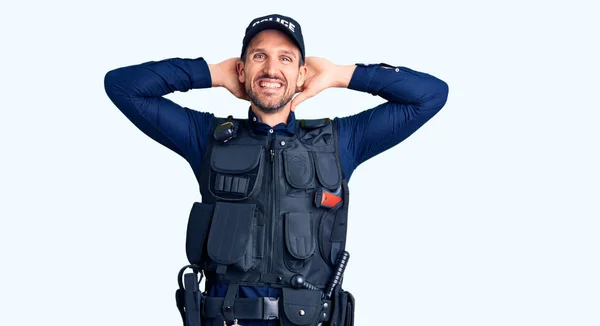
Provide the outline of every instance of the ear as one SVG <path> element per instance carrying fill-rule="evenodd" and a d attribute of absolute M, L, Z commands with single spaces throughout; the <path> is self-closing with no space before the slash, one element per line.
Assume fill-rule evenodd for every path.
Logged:
<path fill-rule="evenodd" d="M 240 60 L 236 63 L 236 68 L 238 75 L 238 79 L 240 83 L 244 83 L 245 81 L 245 77 L 244 62 Z"/>
<path fill-rule="evenodd" d="M 299 73 L 297 81 L 297 88 L 301 88 L 303 86 L 305 79 L 307 71 L 307 69 L 306 65 L 302 65 L 299 69 Z"/>

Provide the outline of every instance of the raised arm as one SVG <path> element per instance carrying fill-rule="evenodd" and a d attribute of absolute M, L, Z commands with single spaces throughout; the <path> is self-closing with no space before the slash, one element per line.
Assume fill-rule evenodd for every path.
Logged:
<path fill-rule="evenodd" d="M 200 88 L 208 88 L 212 86 L 211 76 L 208 65 L 202 58 L 190 59 L 173 58 L 160 61 L 153 61 L 115 69 L 110 71 L 105 75 L 104 84 L 107 95 L 117 107 L 134 125 L 151 138 L 185 158 L 196 172 L 200 165 L 201 154 L 205 146 L 206 138 L 213 118 L 213 114 L 196 111 L 183 107 L 162 96 L 177 91 L 185 92 L 191 89 Z"/>
<path fill-rule="evenodd" d="M 393 66 L 385 64 L 378 64 L 372 65 L 358 64 L 348 85 L 349 89 L 365 92 L 384 98 L 387 102 L 354 115 L 341 118 L 336 118 L 340 135 L 341 156 L 348 163 L 344 168 L 348 178 L 356 167 L 370 158 L 398 144 L 411 135 L 442 109 L 446 102 L 449 90 L 448 85 L 443 81 L 431 75 L 400 66 Z"/>
<path fill-rule="evenodd" d="M 443 81 L 431 75 L 404 67 L 385 64 L 361 64 L 346 66 L 337 65 L 323 58 L 309 57 L 306 62 L 308 68 L 304 85 L 297 90 L 299 93 L 292 102 L 292 110 L 296 109 L 297 105 L 330 87 L 347 88 L 383 97 L 387 102 L 354 115 L 335 119 L 340 137 L 340 154 L 345 175 L 349 179 L 355 168 L 363 162 L 403 141 L 430 119 L 445 105 L 448 94 L 448 85 Z"/>

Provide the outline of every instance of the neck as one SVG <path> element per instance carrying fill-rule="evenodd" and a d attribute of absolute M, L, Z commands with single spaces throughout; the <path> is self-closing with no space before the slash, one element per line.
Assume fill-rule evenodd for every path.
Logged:
<path fill-rule="evenodd" d="M 256 116 L 258 116 L 261 122 L 273 127 L 281 123 L 287 124 L 290 112 L 289 102 L 284 108 L 282 108 L 279 112 L 271 114 L 267 114 L 261 111 L 253 104 L 251 105 L 251 109 Z"/>

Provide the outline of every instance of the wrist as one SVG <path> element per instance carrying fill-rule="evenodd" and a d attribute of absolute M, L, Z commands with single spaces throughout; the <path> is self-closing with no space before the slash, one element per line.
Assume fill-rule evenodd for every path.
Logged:
<path fill-rule="evenodd" d="M 349 84 L 353 74 L 356 68 L 356 65 L 339 65 L 337 67 L 335 83 L 335 87 L 346 88 L 347 88 Z"/>
<path fill-rule="evenodd" d="M 210 86 L 215 87 L 219 87 L 223 86 L 222 75 L 221 69 L 219 65 L 217 64 L 208 64 L 209 69 L 211 77 L 212 85 Z"/>

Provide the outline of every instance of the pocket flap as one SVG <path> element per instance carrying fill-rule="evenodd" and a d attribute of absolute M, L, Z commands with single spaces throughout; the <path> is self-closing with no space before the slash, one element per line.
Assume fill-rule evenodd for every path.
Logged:
<path fill-rule="evenodd" d="M 263 147 L 259 146 L 247 146 L 228 144 L 230 145 L 215 146 L 213 147 L 211 157 L 211 167 L 216 171 L 222 173 L 231 173 L 235 174 L 248 172 L 254 169 L 259 163 L 263 153 Z"/>
<path fill-rule="evenodd" d="M 188 260 L 192 264 L 196 264 L 201 265 L 204 260 L 205 255 L 204 250 L 208 232 L 210 227 L 211 220 L 213 215 L 214 205 L 205 203 L 195 202 L 190 212 L 187 228 L 186 241 L 186 252 Z"/>
<path fill-rule="evenodd" d="M 314 169 L 310 153 L 306 151 L 286 151 L 283 153 L 284 159 L 285 175 L 289 184 L 296 188 L 307 188 L 311 186 L 314 178 Z"/>
<path fill-rule="evenodd" d="M 286 318 L 294 325 L 314 325 L 319 320 L 321 308 L 321 291 L 318 291 L 305 289 L 283 288 L 282 290 L 283 310 Z"/>
<path fill-rule="evenodd" d="M 255 217 L 256 208 L 256 204 L 245 204 L 222 202 L 217 202 L 215 205 L 212 224 L 210 229 L 207 247 L 208 254 L 211 259 L 220 264 L 232 264 L 238 262 L 242 257 L 246 251 L 247 245 L 250 240 L 253 222 Z"/>
<path fill-rule="evenodd" d="M 287 249 L 292 256 L 297 259 L 307 259 L 313 255 L 316 247 L 313 227 L 313 222 L 310 213 L 286 213 L 284 222 L 285 226 L 286 242 Z"/>
<path fill-rule="evenodd" d="M 342 180 L 335 153 L 325 152 L 314 152 L 317 169 L 317 174 L 318 178 L 322 185 L 329 189 L 334 190 L 338 188 L 341 184 L 341 180 Z"/>

